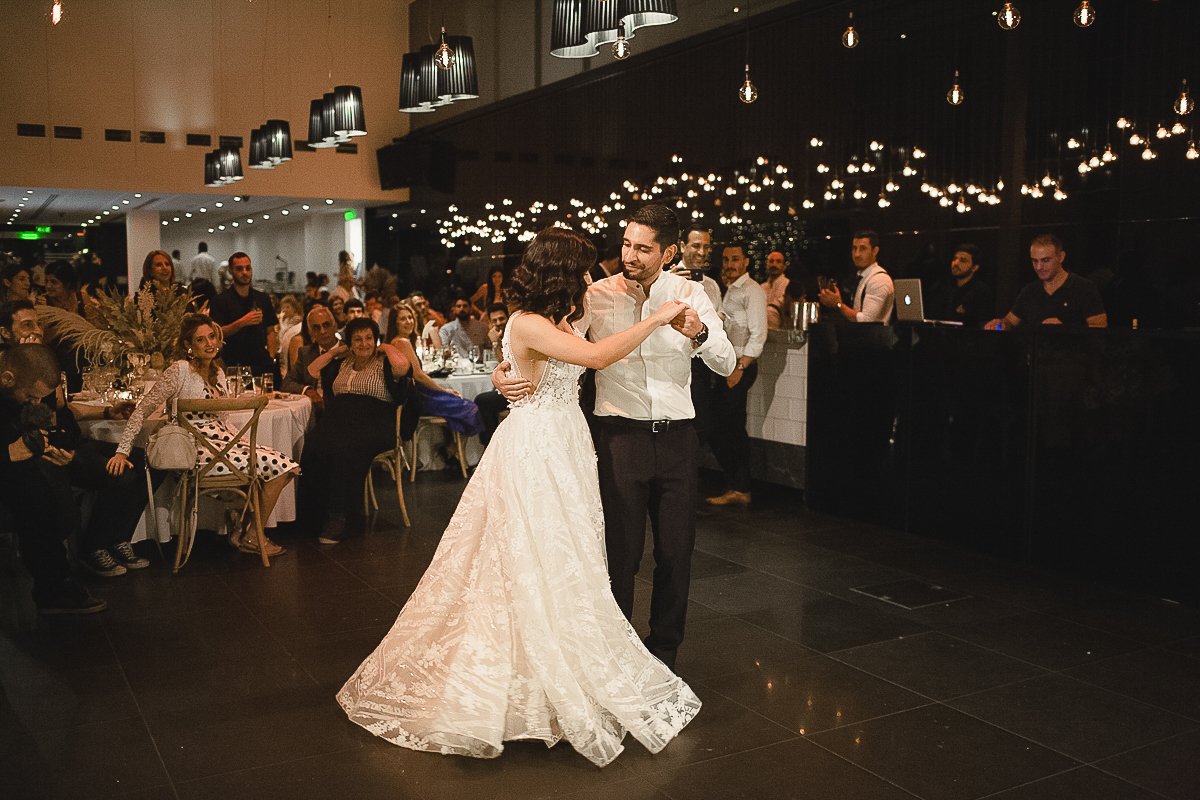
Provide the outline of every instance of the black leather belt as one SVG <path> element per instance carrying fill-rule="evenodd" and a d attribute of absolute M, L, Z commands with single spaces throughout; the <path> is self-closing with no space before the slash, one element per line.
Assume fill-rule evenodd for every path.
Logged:
<path fill-rule="evenodd" d="M 692 426 L 694 422 L 692 418 L 683 419 L 639 420 L 616 416 L 597 416 L 596 419 L 604 423 L 642 430 L 657 434 L 681 429 Z"/>

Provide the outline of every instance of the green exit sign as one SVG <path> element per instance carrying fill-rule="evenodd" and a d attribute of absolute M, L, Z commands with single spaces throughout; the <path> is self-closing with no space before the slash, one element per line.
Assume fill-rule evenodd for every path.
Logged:
<path fill-rule="evenodd" d="M 41 237 L 41 233 L 30 231 L 17 232 L 17 238 L 23 240 L 39 240 Z"/>
<path fill-rule="evenodd" d="M 357 215 L 355 210 L 351 209 L 344 212 L 344 220 L 349 221 L 356 219 Z"/>
<path fill-rule="evenodd" d="M 42 234 L 50 234 L 52 231 L 50 226 L 37 226 L 35 229 L 37 233 Z"/>

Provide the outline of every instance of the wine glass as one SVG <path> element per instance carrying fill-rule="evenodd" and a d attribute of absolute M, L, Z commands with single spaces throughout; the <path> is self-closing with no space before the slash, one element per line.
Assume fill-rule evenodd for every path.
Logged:
<path fill-rule="evenodd" d="M 482 350 L 480 346 L 476 345 L 471 347 L 469 353 L 469 357 L 474 371 L 480 371 L 482 358 Z"/>

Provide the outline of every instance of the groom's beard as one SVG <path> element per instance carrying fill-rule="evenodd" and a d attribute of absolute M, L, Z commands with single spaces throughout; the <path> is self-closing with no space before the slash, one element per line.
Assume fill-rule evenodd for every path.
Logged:
<path fill-rule="evenodd" d="M 470 312 L 464 312 L 457 316 L 458 321 L 462 323 L 469 321 L 470 317 Z"/>

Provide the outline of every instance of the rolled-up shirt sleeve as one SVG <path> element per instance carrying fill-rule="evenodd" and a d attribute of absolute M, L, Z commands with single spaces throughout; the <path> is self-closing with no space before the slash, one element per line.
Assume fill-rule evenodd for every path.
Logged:
<path fill-rule="evenodd" d="M 708 330 L 708 339 L 692 353 L 692 357 L 699 357 L 713 372 L 726 377 L 732 373 L 736 365 L 737 357 L 733 347 L 726 334 L 721 320 L 702 287 L 693 284 L 694 288 L 689 292 L 689 296 L 683 299 L 693 307 Z"/>
<path fill-rule="evenodd" d="M 857 312 L 856 322 L 886 322 L 891 310 L 891 299 L 893 292 L 891 281 L 886 274 L 877 274 L 870 277 L 862 299 L 862 309 Z"/>
<path fill-rule="evenodd" d="M 750 282 L 746 288 L 748 340 L 743 348 L 742 355 L 758 360 L 761 355 L 767 339 L 767 309 L 766 294 L 758 284 Z"/>

